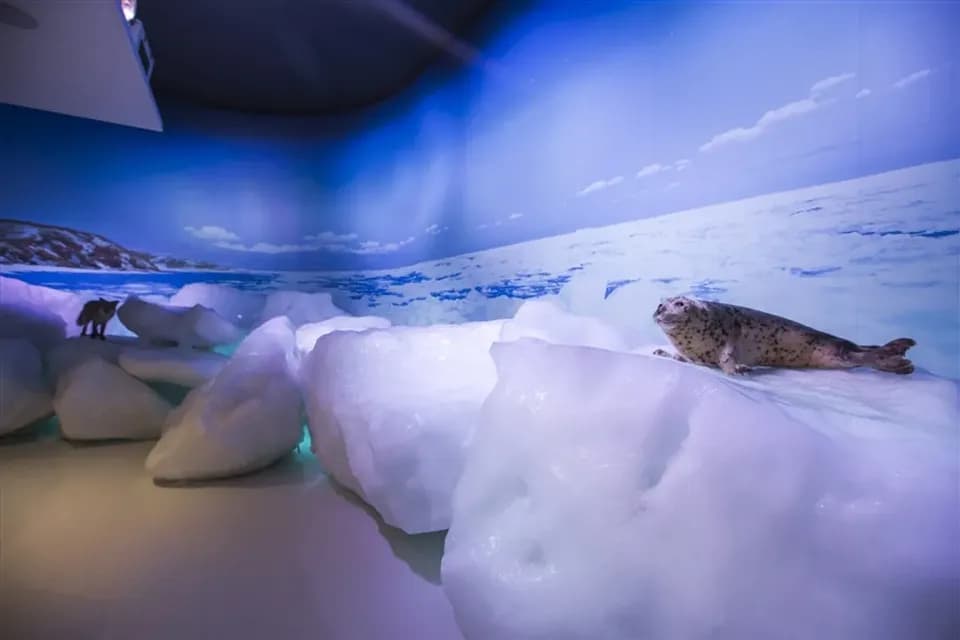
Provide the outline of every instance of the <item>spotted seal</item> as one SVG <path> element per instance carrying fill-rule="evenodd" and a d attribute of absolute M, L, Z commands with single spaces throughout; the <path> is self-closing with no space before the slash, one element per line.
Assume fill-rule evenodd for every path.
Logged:
<path fill-rule="evenodd" d="M 656 355 L 674 358 L 681 361 L 720 368 L 725 374 L 742 374 L 757 366 L 793 368 L 844 369 L 867 367 L 897 374 L 911 374 L 915 368 L 904 354 L 917 343 L 910 338 L 901 338 L 880 346 L 863 346 L 811 328 L 785 318 L 753 309 L 722 303 L 679 296 L 663 300 L 652 316 L 680 354 L 674 355 L 658 349 Z"/>

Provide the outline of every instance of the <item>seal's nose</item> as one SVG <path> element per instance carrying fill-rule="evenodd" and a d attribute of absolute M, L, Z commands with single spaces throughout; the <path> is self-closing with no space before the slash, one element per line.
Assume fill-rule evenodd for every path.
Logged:
<path fill-rule="evenodd" d="M 655 319 L 657 317 L 660 315 L 664 308 L 662 303 L 658 305 L 653 315 Z"/>

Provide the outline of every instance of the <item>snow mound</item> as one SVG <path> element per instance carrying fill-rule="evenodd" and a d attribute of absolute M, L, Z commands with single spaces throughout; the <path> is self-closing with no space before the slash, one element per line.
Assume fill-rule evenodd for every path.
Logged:
<path fill-rule="evenodd" d="M 40 352 L 33 344 L 25 340 L 7 339 L 0 339 L 0 435 L 7 434 L 29 425 L 53 412 L 52 395 L 43 375 L 43 365 Z"/>
<path fill-rule="evenodd" d="M 392 326 L 388 319 L 376 316 L 350 316 L 343 315 L 333 317 L 323 321 L 303 325 L 297 328 L 296 335 L 297 349 L 302 355 L 311 352 L 318 338 L 336 331 L 363 331 L 371 329 L 384 329 Z"/>
<path fill-rule="evenodd" d="M 627 351 L 627 346 L 620 334 L 601 320 L 591 317 L 572 314 L 546 300 L 531 300 L 523 303 L 517 311 L 513 318 L 505 322 L 501 336 L 502 341 L 509 342 L 524 338 L 536 338 L 549 343 L 565 345 L 594 347 L 615 351 Z"/>
<path fill-rule="evenodd" d="M 661 281 L 639 280 L 624 280 L 622 270 L 608 265 L 594 270 L 578 272 L 560 294 L 561 301 L 565 304 L 565 308 L 573 313 L 586 314 L 603 322 L 615 330 L 632 346 L 660 341 L 664 339 L 662 331 L 651 317 L 664 296 L 681 294 L 687 290 Z"/>
<path fill-rule="evenodd" d="M 496 382 L 496 372 L 488 351 L 501 332 L 502 321 L 423 327 L 395 327 L 364 332 L 334 332 L 322 337 L 302 363 L 301 376 L 313 450 L 324 467 L 338 482 L 355 492 L 379 512 L 385 521 L 410 533 L 447 529 L 450 523 L 450 501 L 482 403 Z"/>
<path fill-rule="evenodd" d="M 166 344 L 174 343 L 182 347 L 208 348 L 235 342 L 242 336 L 240 329 L 212 310 L 199 305 L 188 307 L 179 307 L 148 302 L 132 295 L 119 309 L 117 314 L 123 324 L 143 340 L 148 342 Z"/>
<path fill-rule="evenodd" d="M 524 341 L 492 346 L 499 382 L 487 401 L 456 493 L 442 567 L 444 586 L 466 638 L 634 639 L 849 638 L 893 639 L 952 637 L 960 626 L 960 518 L 957 383 L 922 375 L 909 378 L 846 372 L 768 372 L 739 381 L 708 370 L 664 359 Z"/>
<path fill-rule="evenodd" d="M 257 470 L 269 465 L 294 449 L 302 437 L 301 411 L 302 403 L 291 366 L 295 358 L 294 330 L 287 318 L 277 318 L 259 327 L 242 342 L 229 362 L 212 380 L 192 391 L 181 406 L 171 413 L 161 438 L 147 458 L 146 468 L 155 479 L 170 481 L 195 480 L 227 477 Z"/>
<path fill-rule="evenodd" d="M 15 304 L 1 304 L 0 309 L 0 339 L 20 339 L 27 340 L 40 350 L 46 350 L 66 338 L 66 327 L 61 317 L 50 311 L 44 309 L 32 308 Z"/>
<path fill-rule="evenodd" d="M 345 312 L 334 304 L 331 294 L 323 292 L 319 293 L 308 293 L 296 291 L 279 291 L 268 294 L 261 316 L 261 321 L 266 321 L 276 317 L 285 316 L 297 327 L 305 324 L 319 322 L 335 316 L 345 315 Z"/>
<path fill-rule="evenodd" d="M 267 296 L 262 294 L 240 290 L 229 286 L 206 283 L 192 283 L 183 287 L 170 298 L 170 303 L 175 306 L 186 307 L 191 307 L 198 304 L 211 309 L 227 320 L 244 329 L 250 329 L 254 327 L 262 315 Z"/>
<path fill-rule="evenodd" d="M 216 352 L 147 346 L 135 337 L 108 336 L 107 341 L 94 340 L 84 337 L 78 337 L 65 340 L 48 352 L 46 358 L 48 376 L 55 383 L 67 372 L 89 360 L 98 359 L 120 366 L 125 372 L 143 381 L 169 383 L 192 388 L 200 385 L 213 377 L 225 364 L 228 358 Z"/>
<path fill-rule="evenodd" d="M 284 316 L 280 316 L 263 323 L 247 336 L 236 348 L 233 353 L 233 358 L 244 357 L 264 356 L 271 357 L 282 353 L 287 364 L 295 361 L 296 341 L 295 335 L 296 329 L 289 319 Z"/>
<path fill-rule="evenodd" d="M 141 380 L 152 382 L 164 382 L 191 388 L 198 387 L 214 377 L 227 364 L 228 358 L 219 353 L 180 349 L 159 348 L 155 349 L 129 349 L 119 354 L 117 361 L 120 367 L 129 374 Z"/>
<path fill-rule="evenodd" d="M 76 295 L 44 287 L 32 285 L 16 279 L 0 276 L 0 338 L 26 339 L 42 350 L 50 347 L 68 335 L 80 333 L 75 321 L 82 307 L 82 302 Z"/>
<path fill-rule="evenodd" d="M 59 381 L 54 399 L 54 409 L 59 419 L 64 438 L 75 440 L 129 439 L 135 440 L 159 437 L 163 423 L 171 409 L 171 405 L 148 386 L 132 377 L 117 366 L 98 358 L 92 358 L 69 370 Z"/>
<path fill-rule="evenodd" d="M 91 359 L 100 359 L 110 363 L 116 364 L 121 353 L 137 348 L 139 341 L 135 338 L 108 336 L 107 340 L 92 339 L 85 337 L 78 337 L 70 338 L 61 342 L 47 352 L 45 356 L 45 361 L 49 378 L 56 384 L 60 377 L 75 367 Z"/>

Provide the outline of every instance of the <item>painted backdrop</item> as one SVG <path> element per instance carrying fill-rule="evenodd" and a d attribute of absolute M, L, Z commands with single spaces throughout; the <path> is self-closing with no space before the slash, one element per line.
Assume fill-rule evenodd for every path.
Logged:
<path fill-rule="evenodd" d="M 347 309 L 418 323 L 499 317 L 512 313 L 522 299 L 554 295 L 574 310 L 608 318 L 641 342 L 660 339 L 649 317 L 660 296 L 686 292 L 767 309 L 870 344 L 909 334 L 920 342 L 914 357 L 921 367 L 960 377 L 960 127 L 955 44 L 960 32 L 960 5 L 941 3 L 637 3 L 624 0 L 599 3 L 560 1 L 528 3 L 465 47 L 467 63 L 431 73 L 404 95 L 365 113 L 337 119 L 273 119 L 165 105 L 168 131 L 161 135 L 0 106 L 0 256 L 5 274 L 41 284 L 92 292 L 170 294 L 188 281 L 212 281 L 247 288 L 329 289 Z"/>

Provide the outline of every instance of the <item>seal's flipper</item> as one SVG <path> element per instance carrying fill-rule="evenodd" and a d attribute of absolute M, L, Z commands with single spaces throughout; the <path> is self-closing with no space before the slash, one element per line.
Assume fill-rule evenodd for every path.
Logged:
<path fill-rule="evenodd" d="M 906 337 L 891 341 L 882 346 L 861 347 L 861 350 L 850 354 L 851 358 L 859 365 L 873 368 L 878 370 L 903 375 L 914 372 L 914 366 L 910 360 L 905 357 L 906 352 L 917 343 L 913 340 Z"/>
<path fill-rule="evenodd" d="M 718 365 L 723 372 L 728 375 L 741 375 L 750 371 L 750 367 L 738 361 L 737 354 L 737 346 L 734 341 L 730 341 L 722 348 L 718 361 Z"/>
<path fill-rule="evenodd" d="M 674 354 L 670 353 L 663 349 L 658 348 L 653 352 L 653 356 L 662 357 L 675 360 L 679 362 L 686 363 L 690 362 L 686 358 L 678 354 Z"/>
<path fill-rule="evenodd" d="M 909 349 L 916 345 L 916 343 L 913 339 L 907 338 L 899 338 L 888 343 L 881 348 L 881 350 L 892 355 L 904 356 Z"/>

